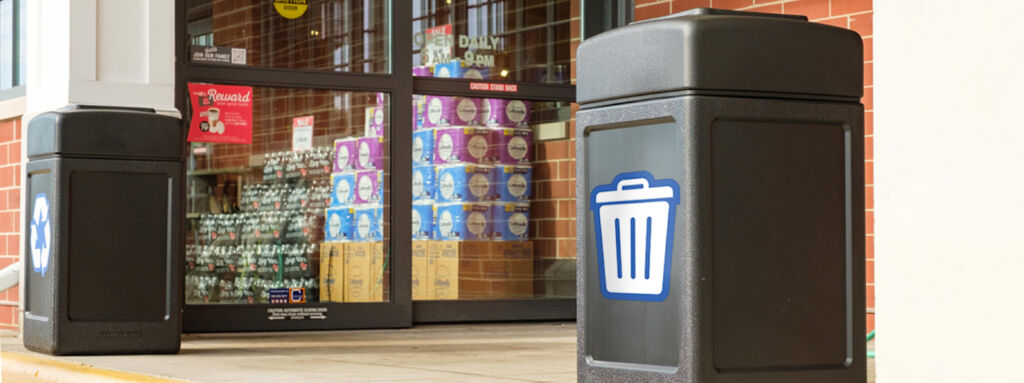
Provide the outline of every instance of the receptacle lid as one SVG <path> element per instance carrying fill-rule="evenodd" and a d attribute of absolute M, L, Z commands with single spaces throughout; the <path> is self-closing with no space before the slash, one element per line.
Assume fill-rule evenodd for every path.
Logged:
<path fill-rule="evenodd" d="M 27 143 L 26 155 L 30 158 L 51 155 L 57 155 L 90 158 L 141 159 L 170 160 L 180 161 L 184 156 L 184 143 L 185 131 L 180 119 L 137 109 L 87 108 L 69 108 L 42 113 L 31 120 L 26 131 Z"/>
<path fill-rule="evenodd" d="M 862 41 L 858 34 L 850 30 L 807 21 L 806 17 L 699 8 L 665 17 L 638 22 L 600 34 L 583 42 L 577 50 L 577 101 L 582 104 L 611 101 L 617 99 L 677 91 L 746 92 L 756 93 L 789 94 L 799 96 L 859 99 L 863 92 L 863 62 Z"/>

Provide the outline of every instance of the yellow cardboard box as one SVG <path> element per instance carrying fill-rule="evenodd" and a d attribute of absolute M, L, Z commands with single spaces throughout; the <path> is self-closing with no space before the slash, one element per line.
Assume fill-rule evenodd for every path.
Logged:
<path fill-rule="evenodd" d="M 430 241 L 424 240 L 412 240 L 412 278 L 411 282 L 412 290 L 412 300 L 424 300 L 431 299 L 428 293 L 428 283 L 430 276 L 428 269 L 428 249 Z"/>
<path fill-rule="evenodd" d="M 373 246 L 370 242 L 352 242 L 344 244 L 344 302 L 369 302 L 373 296 L 374 275 L 372 271 L 372 260 L 371 253 Z"/>
<path fill-rule="evenodd" d="M 528 298 L 533 296 L 534 271 L 533 262 L 533 243 L 529 241 L 427 241 L 427 299 L 435 300 Z"/>
<path fill-rule="evenodd" d="M 378 302 L 384 301 L 384 287 L 383 280 L 384 262 L 385 258 L 383 242 L 372 242 L 370 255 L 371 259 L 371 269 L 372 282 L 371 301 Z"/>
<path fill-rule="evenodd" d="M 429 241 L 428 246 L 428 280 L 427 291 L 428 299 L 441 300 L 459 299 L 459 276 L 458 263 L 460 242 L 456 241 Z"/>
<path fill-rule="evenodd" d="M 342 243 L 322 243 L 320 247 L 320 288 L 319 297 L 321 302 L 344 302 L 344 286 L 345 282 L 344 273 L 344 247 Z"/>
<path fill-rule="evenodd" d="M 533 259 L 534 247 L 532 241 L 496 241 L 492 243 L 491 251 L 493 258 L 508 259 L 508 260 L 523 259 Z"/>

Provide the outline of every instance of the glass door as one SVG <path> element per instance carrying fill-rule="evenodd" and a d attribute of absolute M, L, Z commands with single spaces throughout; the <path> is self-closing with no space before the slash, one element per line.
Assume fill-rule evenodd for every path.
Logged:
<path fill-rule="evenodd" d="M 571 122 L 574 87 L 571 83 L 573 37 L 571 33 L 573 2 L 566 0 L 526 1 L 473 0 L 463 1 L 413 0 L 413 77 L 413 211 L 412 296 L 416 322 L 443 322 L 465 320 L 562 319 L 575 318 L 575 164 Z"/>
<path fill-rule="evenodd" d="M 420 0 L 393 5 L 387 0 L 311 0 L 304 3 L 272 1 L 240 4 L 224 0 L 192 0 L 178 3 L 178 105 L 190 129 L 187 163 L 185 332 L 409 327 L 415 322 L 545 319 L 569 320 L 575 317 L 575 195 L 573 51 L 579 42 L 579 0 Z"/>
<path fill-rule="evenodd" d="M 221 0 L 195 0 L 179 4 L 179 34 L 186 43 L 179 47 L 179 105 L 189 126 L 186 196 L 185 332 L 380 327 L 405 327 L 411 324 L 408 278 L 396 277 L 408 273 L 408 240 L 394 240 L 407 226 L 394 230 L 393 222 L 407 220 L 407 213 L 392 214 L 396 205 L 408 205 L 407 193 L 391 193 L 391 184 L 408 177 L 409 169 L 392 168 L 393 160 L 408 161 L 408 151 L 394 149 L 408 143 L 409 133 L 395 135 L 391 120 L 408 120 L 408 111 L 391 108 L 395 96 L 411 97 L 391 70 L 391 27 L 395 16 L 388 1 L 315 0 L 307 2 L 233 2 Z"/>

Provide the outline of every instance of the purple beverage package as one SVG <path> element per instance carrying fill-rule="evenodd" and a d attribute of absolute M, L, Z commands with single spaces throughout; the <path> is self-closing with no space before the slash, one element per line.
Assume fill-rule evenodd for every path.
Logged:
<path fill-rule="evenodd" d="M 357 146 L 357 150 L 355 164 L 355 168 L 362 170 L 383 169 L 382 161 L 383 157 L 382 153 L 383 149 L 383 137 L 363 137 L 358 139 Z"/>
<path fill-rule="evenodd" d="M 356 163 L 358 138 L 351 137 L 349 138 L 338 139 L 334 141 L 335 147 L 332 173 L 338 173 L 355 169 Z"/>
<path fill-rule="evenodd" d="M 488 98 L 490 99 L 481 99 L 480 105 L 481 115 L 481 123 L 488 126 L 503 127 L 513 127 L 524 128 L 529 124 L 530 106 L 530 101 L 498 99 Z"/>
<path fill-rule="evenodd" d="M 472 98 L 457 98 L 455 120 L 458 125 L 470 126 L 473 125 L 481 125 L 481 115 L 479 107 L 480 99 Z"/>
<path fill-rule="evenodd" d="M 492 137 L 491 141 L 492 149 L 489 155 L 491 161 L 496 163 L 513 165 L 518 164 L 529 164 L 532 152 L 533 136 L 532 130 L 526 129 L 498 128 L 492 128 Z"/>
<path fill-rule="evenodd" d="M 413 76 L 418 77 L 432 77 L 432 75 L 431 68 L 427 66 L 414 66 L 412 70 Z"/>
<path fill-rule="evenodd" d="M 435 138 L 434 142 L 435 152 L 434 160 L 435 164 L 459 163 L 487 163 L 490 150 L 491 131 L 483 128 L 445 128 L 435 130 Z"/>
<path fill-rule="evenodd" d="M 427 95 L 425 103 L 424 123 L 423 128 L 430 128 L 454 126 L 479 125 L 481 122 L 479 99 L 456 97 Z"/>
<path fill-rule="evenodd" d="M 383 137 L 384 129 L 384 123 L 385 111 L 383 106 L 365 108 L 366 118 L 364 132 L 364 136 L 369 137 Z"/>

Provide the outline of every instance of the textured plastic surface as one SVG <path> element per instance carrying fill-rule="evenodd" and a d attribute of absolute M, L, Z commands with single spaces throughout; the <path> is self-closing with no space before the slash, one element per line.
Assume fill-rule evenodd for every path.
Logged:
<path fill-rule="evenodd" d="M 703 9 L 696 9 L 666 17 L 639 22 L 600 34 L 583 42 L 577 51 L 577 101 L 585 108 L 592 103 L 676 91 L 752 92 L 811 96 L 848 97 L 855 102 L 863 93 L 862 68 L 862 42 L 860 36 L 850 30 L 809 22 L 799 17 Z"/>
<path fill-rule="evenodd" d="M 679 183 L 680 201 L 675 216 L 669 295 L 661 302 L 618 301 L 603 297 L 599 288 L 594 221 L 587 198 L 577 198 L 578 244 L 578 376 L 581 381 L 655 381 L 721 383 L 769 383 L 862 382 L 866 380 L 864 329 L 864 225 L 863 208 L 863 119 L 863 107 L 856 103 L 824 102 L 692 95 L 581 110 L 577 115 L 577 196 L 588 196 L 595 186 L 607 184 L 619 171 L 649 170 L 657 179 L 672 178 Z M 619 132 L 631 138 L 626 142 L 615 135 Z"/>
<path fill-rule="evenodd" d="M 25 271 L 24 345 L 27 349 L 57 355 L 80 354 L 176 353 L 180 346 L 183 273 L 183 163 L 184 134 L 180 120 L 138 111 L 71 110 L 45 113 L 31 121 L 27 130 L 28 146 L 35 149 L 26 167 L 26 206 L 36 207 L 44 197 L 49 224 L 40 229 L 32 224 L 38 213 L 26 214 L 24 227 L 37 235 L 24 235 L 25 254 L 47 254 L 48 266 L 45 271 L 29 267 Z M 49 234 L 48 248 L 43 253 L 40 233 Z"/>
<path fill-rule="evenodd" d="M 27 158 L 34 158 L 49 155 L 75 156 L 93 158 L 119 158 L 156 159 L 176 161 L 182 160 L 184 155 L 184 132 L 180 119 L 137 110 L 124 110 L 77 108 L 43 113 L 32 119 L 27 134 Z"/>
<path fill-rule="evenodd" d="M 841 368 L 846 363 L 848 342 L 846 327 L 848 240 L 848 208 L 846 146 L 849 136 L 841 123 L 793 122 L 759 122 L 721 119 L 711 125 L 712 237 L 714 305 L 715 368 L 732 371 L 794 367 Z"/>

